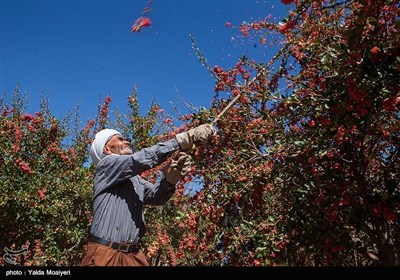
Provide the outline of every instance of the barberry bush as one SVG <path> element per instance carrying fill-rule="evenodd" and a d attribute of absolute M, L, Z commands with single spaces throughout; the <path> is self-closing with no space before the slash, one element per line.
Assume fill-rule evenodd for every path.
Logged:
<path fill-rule="evenodd" d="M 211 108 L 193 116 L 193 124 L 211 122 L 236 97 L 236 102 L 216 123 L 219 133 L 210 145 L 196 149 L 194 178 L 201 178 L 204 187 L 192 197 L 184 200 L 181 212 L 172 223 L 173 227 L 182 231 L 179 246 L 174 249 L 178 264 L 260 266 L 258 265 L 325 266 L 400 265 L 399 217 L 400 213 L 399 156 L 400 55 L 398 26 L 399 1 L 323 1 L 288 1 L 280 3 L 289 5 L 290 13 L 280 22 L 272 22 L 270 18 L 251 23 L 241 23 L 240 31 L 244 37 L 259 36 L 261 44 L 278 44 L 279 51 L 268 61 L 256 61 L 244 56 L 231 68 L 211 67 L 194 44 L 200 60 L 215 78 L 215 97 Z M 229 93 L 228 98 L 221 97 L 221 92 Z"/>
<path fill-rule="evenodd" d="M 94 121 L 89 121 L 82 129 L 78 129 L 80 124 L 76 117 L 76 110 L 72 110 L 68 116 L 62 119 L 58 119 L 51 114 L 46 99 L 42 100 L 40 112 L 32 113 L 25 112 L 30 97 L 17 87 L 14 92 L 11 101 L 7 101 L 5 94 L 0 102 L 0 190 L 2 194 L 0 200 L 1 223 L 2 227 L 0 234 L 0 253 L 2 257 L 2 264 L 35 265 L 70 265 L 76 263 L 81 256 L 82 250 L 80 244 L 87 234 L 91 218 L 90 210 L 92 175 L 93 170 L 84 165 L 88 158 L 87 147 L 91 134 Z M 26 249 L 24 254 L 7 255 L 6 248 L 14 252 Z M 3 262 L 6 255 L 8 262 Z"/>

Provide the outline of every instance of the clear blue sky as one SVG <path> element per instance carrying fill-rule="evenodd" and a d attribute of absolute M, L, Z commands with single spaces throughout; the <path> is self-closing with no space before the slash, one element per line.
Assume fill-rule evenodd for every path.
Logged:
<path fill-rule="evenodd" d="M 141 15 L 148 1 L 74 0 L 54 0 L 50 1 L 28 0 L 1 0 L 1 31 L 0 35 L 1 47 L 0 73 L 1 95 L 6 91 L 8 98 L 18 82 L 22 91 L 28 92 L 30 97 L 28 111 L 33 113 L 39 110 L 40 97 L 42 92 L 48 97 L 51 112 L 57 116 L 64 116 L 81 101 L 82 121 L 95 117 L 100 96 L 104 97 L 110 95 L 113 100 L 110 108 L 124 112 L 127 104 L 127 97 L 136 83 L 139 91 L 139 103 L 142 109 L 146 109 L 153 97 L 167 112 L 171 110 L 170 102 L 183 107 L 181 99 L 198 107 L 209 107 L 214 94 L 214 80 L 198 60 L 192 49 L 189 32 L 195 36 L 198 46 L 211 66 L 219 65 L 225 68 L 233 67 L 239 57 L 245 54 L 260 61 L 267 60 L 276 52 L 276 48 L 270 48 L 260 45 L 257 37 L 244 39 L 237 28 L 226 28 L 227 20 L 237 27 L 244 21 L 251 22 L 264 18 L 269 14 L 278 19 L 287 14 L 288 7 L 284 5 L 278 0 L 256 1 L 245 0 L 213 1 L 202 0 L 170 1 L 154 0 L 147 16 L 151 19 L 152 25 L 137 33 L 130 32 L 133 22 Z"/>

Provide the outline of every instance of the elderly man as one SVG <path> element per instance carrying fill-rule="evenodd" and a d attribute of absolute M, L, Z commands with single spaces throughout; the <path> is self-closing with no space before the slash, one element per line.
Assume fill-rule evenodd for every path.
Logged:
<path fill-rule="evenodd" d="M 90 148 L 90 154 L 95 166 L 93 200 L 92 208 L 93 212 L 93 218 L 90 231 L 89 241 L 86 247 L 86 254 L 81 262 L 81 266 L 149 266 L 148 262 L 140 247 L 139 242 L 145 233 L 145 221 L 143 213 L 143 205 L 163 205 L 171 198 L 175 191 L 175 184 L 189 172 L 191 157 L 186 153 L 192 148 L 193 144 L 203 144 L 216 134 L 215 128 L 209 124 L 205 124 L 198 127 L 176 135 L 173 139 L 141 150 L 133 153 L 129 142 L 115 129 L 105 129 L 98 132 L 95 136 Z M 140 177 L 141 173 L 163 163 L 177 150 L 180 150 L 177 158 L 172 160 L 163 170 L 159 181 L 155 185 Z"/>

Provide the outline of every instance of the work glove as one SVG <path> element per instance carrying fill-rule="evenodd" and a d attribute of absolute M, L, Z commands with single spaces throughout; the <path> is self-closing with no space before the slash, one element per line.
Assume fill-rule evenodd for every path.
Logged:
<path fill-rule="evenodd" d="M 185 153 L 181 152 L 180 152 L 177 160 L 172 159 L 171 163 L 166 166 L 163 170 L 164 175 L 166 179 L 170 184 L 174 185 L 185 176 L 189 173 L 191 166 L 191 156 Z"/>
<path fill-rule="evenodd" d="M 205 145 L 209 138 L 216 135 L 216 130 L 214 126 L 210 124 L 204 124 L 189 130 L 190 131 L 180 133 L 175 136 L 182 151 L 186 152 L 190 151 L 193 146 L 193 144 Z"/>

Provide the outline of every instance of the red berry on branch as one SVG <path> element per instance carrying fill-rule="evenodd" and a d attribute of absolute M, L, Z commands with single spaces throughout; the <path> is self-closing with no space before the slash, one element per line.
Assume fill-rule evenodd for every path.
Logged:
<path fill-rule="evenodd" d="M 378 47 L 374 46 L 375 47 L 371 48 L 370 52 L 374 55 L 378 55 L 380 51 L 380 49 Z"/>

